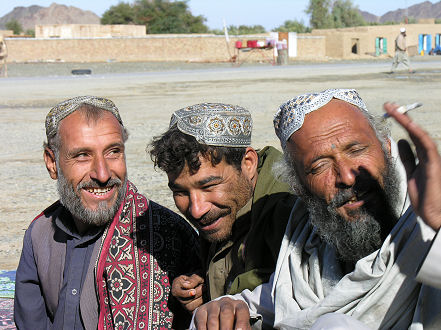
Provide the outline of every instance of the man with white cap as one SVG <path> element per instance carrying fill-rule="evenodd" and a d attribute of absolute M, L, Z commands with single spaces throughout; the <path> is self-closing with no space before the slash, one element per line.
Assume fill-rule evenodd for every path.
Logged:
<path fill-rule="evenodd" d="M 223 298 L 200 307 L 193 318 L 198 329 L 214 329 L 219 324 L 226 328 L 235 322 L 235 328 L 250 328 L 248 312 L 258 320 L 257 325 L 285 329 L 313 329 L 373 328 L 402 329 L 439 328 L 441 324 L 441 290 L 419 282 L 414 278 L 417 274 L 429 284 L 441 287 L 439 267 L 441 239 L 437 233 L 441 225 L 441 160 L 435 144 L 426 133 L 406 116 L 398 113 L 396 104 L 385 104 L 385 110 L 408 131 L 417 148 L 418 164 L 406 140 L 398 142 L 403 165 L 398 161 L 398 149 L 391 139 L 383 121 L 372 116 L 355 90 L 334 89 L 299 96 L 283 104 L 275 116 L 274 125 L 285 155 L 285 164 L 280 166 L 284 176 L 300 198 L 294 207 L 287 227 L 275 270 L 270 282 L 257 287 L 253 292 L 245 291 L 238 295 Z M 403 163 L 407 174 L 408 188 L 404 174 Z"/>
<path fill-rule="evenodd" d="M 168 131 L 153 140 L 150 153 L 155 165 L 166 172 L 176 205 L 189 221 L 198 229 L 201 240 L 201 251 L 203 262 L 201 273 L 184 275 L 176 279 L 173 284 L 173 293 L 189 311 L 210 300 L 228 293 L 232 294 L 240 292 L 245 289 L 253 289 L 260 284 L 268 281 L 271 274 L 274 270 L 281 242 L 290 213 L 296 199 L 289 191 L 289 187 L 272 174 L 272 165 L 282 159 L 282 154 L 274 148 L 266 147 L 259 151 L 251 148 L 252 119 L 249 111 L 240 106 L 217 103 L 204 103 L 194 105 L 175 111 L 172 115 Z"/>
<path fill-rule="evenodd" d="M 35 218 L 25 233 L 22 252 L 16 275 L 16 284 L 14 304 L 14 319 L 18 329 L 133 329 L 186 328 L 189 321 L 188 314 L 170 294 L 172 280 L 178 275 L 198 269 L 200 262 L 197 235 L 188 223 L 178 215 L 138 193 L 136 187 L 128 180 L 125 156 L 125 145 L 128 135 L 115 104 L 108 99 L 92 96 L 80 96 L 62 102 L 51 109 L 46 118 L 46 133 L 47 141 L 44 145 L 44 159 L 50 177 L 56 180 L 60 199 Z"/>
<path fill-rule="evenodd" d="M 406 30 L 404 27 L 400 28 L 400 33 L 395 40 L 395 53 L 391 69 L 391 71 L 389 72 L 393 73 L 396 69 L 401 62 L 408 70 L 410 74 L 415 72 L 410 68 L 410 63 L 409 58 L 407 53 L 406 36 Z"/>

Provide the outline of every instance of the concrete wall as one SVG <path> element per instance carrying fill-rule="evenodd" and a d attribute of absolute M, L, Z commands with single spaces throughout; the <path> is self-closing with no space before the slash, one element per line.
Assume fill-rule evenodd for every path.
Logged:
<path fill-rule="evenodd" d="M 111 25 L 89 24 L 47 24 L 43 25 L 35 25 L 35 38 L 92 38 L 115 37 L 141 37 L 146 36 L 146 26 L 142 25 Z"/>
<path fill-rule="evenodd" d="M 322 36 L 313 36 L 309 34 L 297 34 L 297 59 L 324 59 L 326 56 L 326 37 Z"/>
<path fill-rule="evenodd" d="M 395 39 L 400 32 L 400 27 L 406 27 L 407 33 L 407 46 L 412 49 L 418 46 L 418 34 L 428 34 L 432 35 L 432 45 L 434 48 L 435 38 L 435 34 L 441 34 L 441 24 L 410 24 L 406 25 L 369 26 L 339 29 L 312 30 L 312 35 L 321 35 L 326 37 L 326 52 L 327 56 L 335 58 L 355 58 L 370 57 L 374 55 L 376 51 L 375 46 L 375 41 L 377 37 L 384 38 L 387 42 L 387 52 L 386 56 L 393 56 L 395 52 L 395 47 L 394 45 Z M 353 39 L 359 39 L 359 54 L 352 54 L 351 50 Z"/>
<path fill-rule="evenodd" d="M 224 36 L 184 35 L 163 35 L 140 38 L 111 38 L 87 39 L 7 39 L 10 62 L 45 61 L 85 62 L 120 61 L 193 61 L 197 62 L 226 61 L 230 60 L 230 56 Z M 235 50 L 234 45 L 237 40 L 242 40 L 246 45 L 246 38 L 230 38 L 229 46 L 232 57 Z M 261 54 L 251 54 L 249 60 L 259 60 Z"/>
<path fill-rule="evenodd" d="M 4 37 L 13 36 L 13 30 L 0 30 L 0 35 Z"/>
<path fill-rule="evenodd" d="M 241 36 L 230 36 L 230 40 L 227 46 L 224 36 L 206 35 L 180 35 L 149 35 L 142 37 L 90 38 L 34 38 L 6 38 L 9 51 L 8 62 L 45 61 L 90 62 L 101 62 L 110 60 L 119 61 L 193 61 L 197 62 L 228 61 L 235 55 L 239 54 L 240 59 L 246 61 L 270 61 L 275 51 L 271 49 L 238 53 L 234 43 L 240 39 L 245 46 L 248 39 L 265 41 L 271 34 L 265 34 Z M 394 41 L 402 25 L 392 25 L 388 26 L 370 26 L 340 29 L 318 30 L 313 30 L 311 34 L 297 34 L 297 59 L 323 60 L 327 57 L 341 59 L 366 58 L 375 56 L 375 41 L 378 36 L 387 40 L 387 53 L 381 56 L 393 56 L 395 52 L 394 47 Z M 432 34 L 432 44 L 434 48 L 435 34 L 441 34 L 441 24 L 405 24 L 407 31 L 407 42 L 409 49 L 409 53 L 414 53 L 417 46 L 419 34 Z M 357 39 L 357 54 L 352 54 L 352 46 Z M 124 33 L 122 28 L 118 33 Z"/>
<path fill-rule="evenodd" d="M 186 38 L 112 38 L 90 39 L 14 39 L 7 40 L 10 61 L 24 62 L 29 61 L 55 61 L 78 62 L 99 62 L 111 60 L 118 61 L 177 61 L 228 60 L 228 54 L 225 43 L 224 38 L 204 38 L 200 37 Z M 209 53 L 202 50 L 210 49 Z"/>
<path fill-rule="evenodd" d="M 97 38 L 91 39 L 81 38 L 63 39 L 51 38 L 47 39 L 19 38 L 6 38 L 9 52 L 8 62 L 49 61 L 83 62 L 124 61 L 186 61 L 201 62 L 228 61 L 239 52 L 235 48 L 236 41 L 241 40 L 244 46 L 248 40 L 260 40 L 264 41 L 269 37 L 269 33 L 260 35 L 230 36 L 228 48 L 224 36 L 204 35 L 152 35 L 136 38 Z M 315 59 L 325 54 L 324 37 L 313 37 L 299 37 L 298 42 L 298 57 Z M 272 61 L 274 49 L 263 49 L 258 51 L 242 52 L 239 55 L 241 61 Z"/>

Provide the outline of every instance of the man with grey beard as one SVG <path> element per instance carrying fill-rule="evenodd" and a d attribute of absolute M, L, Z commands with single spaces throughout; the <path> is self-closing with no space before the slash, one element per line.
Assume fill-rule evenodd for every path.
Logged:
<path fill-rule="evenodd" d="M 334 89 L 316 93 L 301 95 L 281 105 L 274 119 L 274 125 L 285 155 L 285 162 L 277 169 L 300 198 L 292 210 L 278 257 L 276 269 L 269 282 L 261 285 L 251 292 L 245 291 L 238 295 L 224 297 L 200 307 L 195 313 L 192 328 L 209 329 L 234 327 L 244 329 L 250 328 L 250 314 L 256 328 L 267 327 L 282 329 L 403 329 L 441 328 L 441 290 L 430 286 L 441 287 L 441 275 L 439 263 L 441 240 L 437 234 L 441 225 L 441 158 L 434 143 L 427 134 L 406 116 L 397 112 L 397 105 L 385 104 L 385 110 L 407 130 L 416 147 L 419 162 L 416 161 L 407 141 L 401 140 L 398 145 L 402 163 L 398 159 L 398 149 L 391 139 L 383 120 L 378 120 L 368 113 L 366 106 L 355 90 Z"/>
<path fill-rule="evenodd" d="M 289 155 L 285 153 L 285 164 L 281 164 L 279 170 L 284 173 L 286 179 L 293 189 L 297 189 L 310 215 L 310 222 L 320 237 L 336 249 L 339 259 L 354 264 L 360 259 L 378 249 L 399 218 L 398 207 L 400 200 L 395 188 L 399 185 L 399 174 L 392 159 L 385 149 L 383 150 L 386 167 L 385 172 L 380 174 L 385 187 L 381 187 L 377 182 L 368 176 L 364 179 L 362 178 L 363 172 L 352 187 L 339 189 L 329 203 L 313 194 L 303 186 L 296 177 L 295 167 Z M 378 208 L 367 201 L 358 211 L 358 221 L 348 221 L 336 211 L 341 205 L 355 196 L 365 187 L 369 187 L 371 185 L 375 187 L 379 196 L 386 201 L 384 208 Z"/>
<path fill-rule="evenodd" d="M 133 329 L 144 328 L 147 324 L 151 328 L 186 328 L 190 316 L 170 294 L 171 283 L 177 275 L 195 271 L 200 265 L 197 235 L 188 223 L 178 215 L 138 193 L 136 187 L 128 180 L 125 158 L 125 145 L 128 135 L 116 106 L 108 99 L 91 96 L 80 96 L 62 102 L 50 110 L 46 118 L 46 131 L 47 141 L 44 145 L 44 160 L 50 177 L 56 180 L 60 199 L 35 218 L 25 233 L 22 253 L 17 271 L 14 307 L 14 319 L 18 329 L 112 329 L 116 328 Z"/>

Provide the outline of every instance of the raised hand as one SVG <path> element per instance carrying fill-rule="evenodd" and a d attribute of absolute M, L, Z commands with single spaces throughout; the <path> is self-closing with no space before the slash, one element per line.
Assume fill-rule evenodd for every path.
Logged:
<path fill-rule="evenodd" d="M 401 114 L 397 111 L 398 105 L 387 103 L 384 106 L 385 111 L 392 117 L 408 132 L 409 136 L 416 148 L 417 162 L 409 143 L 405 140 L 399 140 L 398 145 L 401 160 L 406 170 L 408 183 L 408 193 L 414 210 L 428 225 L 437 231 L 441 226 L 441 158 L 438 152 L 436 143 L 432 139 L 427 132 L 414 122 L 407 115 Z"/>

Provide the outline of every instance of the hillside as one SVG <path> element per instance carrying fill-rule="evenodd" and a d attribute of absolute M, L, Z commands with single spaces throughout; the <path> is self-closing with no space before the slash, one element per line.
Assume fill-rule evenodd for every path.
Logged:
<path fill-rule="evenodd" d="M 53 3 L 48 7 L 43 7 L 36 5 L 25 7 L 16 7 L 9 13 L 0 18 L 0 29 L 4 29 L 7 22 L 13 20 L 17 20 L 22 26 L 24 30 L 30 29 L 34 29 L 36 24 L 99 24 L 101 20 L 99 16 L 90 11 L 85 11 L 72 6 L 61 5 Z"/>
<path fill-rule="evenodd" d="M 364 19 L 369 22 L 375 22 L 382 23 L 391 21 L 398 22 L 402 22 L 405 16 L 412 18 L 418 19 L 429 18 L 441 18 L 441 1 L 434 3 L 429 1 L 425 1 L 418 4 L 411 6 L 407 8 L 402 8 L 392 11 L 390 11 L 381 16 L 377 16 L 367 12 L 359 10 Z"/>
<path fill-rule="evenodd" d="M 92 12 L 83 10 L 76 7 L 56 4 L 52 3 L 50 7 L 45 7 L 34 5 L 27 7 L 16 7 L 9 13 L 0 18 L 0 29 L 5 29 L 5 25 L 8 21 L 17 20 L 22 26 L 24 30 L 30 29 L 34 29 L 36 24 L 100 24 L 100 17 Z M 434 3 L 429 1 L 425 1 L 407 8 L 401 8 L 388 12 L 381 16 L 377 16 L 368 12 L 360 10 L 362 17 L 368 22 L 384 23 L 389 21 L 402 22 L 406 15 L 410 18 L 420 19 L 423 18 L 441 18 L 441 1 Z"/>

